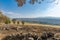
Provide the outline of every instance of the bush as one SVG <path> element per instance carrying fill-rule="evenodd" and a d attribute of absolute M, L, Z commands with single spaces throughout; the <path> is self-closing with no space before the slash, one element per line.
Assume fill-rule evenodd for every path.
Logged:
<path fill-rule="evenodd" d="M 21 25 L 24 25 L 24 21 L 20 22 L 23 24 Z"/>
<path fill-rule="evenodd" d="M 16 20 L 17 19 L 12 19 L 12 21 L 15 25 Z"/>
<path fill-rule="evenodd" d="M 19 21 L 17 21 L 17 24 L 19 24 Z"/>
<path fill-rule="evenodd" d="M 5 22 L 5 24 L 7 24 L 11 23 L 9 19 L 6 19 Z"/>

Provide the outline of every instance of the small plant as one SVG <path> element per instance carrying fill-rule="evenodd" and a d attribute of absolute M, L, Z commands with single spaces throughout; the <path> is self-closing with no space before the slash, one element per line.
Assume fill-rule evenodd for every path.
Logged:
<path fill-rule="evenodd" d="M 19 24 L 19 21 L 17 21 L 17 24 Z"/>
<path fill-rule="evenodd" d="M 20 22 L 23 24 L 21 25 L 24 25 L 24 21 Z"/>
<path fill-rule="evenodd" d="M 12 19 L 12 21 L 15 25 L 16 20 L 17 19 Z"/>

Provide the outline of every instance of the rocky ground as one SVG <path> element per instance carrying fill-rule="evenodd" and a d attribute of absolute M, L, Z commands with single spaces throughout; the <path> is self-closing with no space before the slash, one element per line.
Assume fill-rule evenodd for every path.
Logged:
<path fill-rule="evenodd" d="M 48 26 L 41 26 L 43 25 L 38 26 L 32 25 L 11 25 L 7 24 L 9 25 L 0 25 L 0 40 L 22 40 L 21 38 L 23 38 L 23 40 L 25 40 L 33 40 L 31 39 L 36 40 L 35 38 L 37 38 L 39 40 L 60 40 L 60 28 L 48 27 L 50 26 L 46 27 Z M 21 35 L 23 36 L 20 36 Z M 27 35 L 27 36 L 26 37 L 26 35 Z M 29 38 L 30 39 L 28 39 L 28 38 Z"/>

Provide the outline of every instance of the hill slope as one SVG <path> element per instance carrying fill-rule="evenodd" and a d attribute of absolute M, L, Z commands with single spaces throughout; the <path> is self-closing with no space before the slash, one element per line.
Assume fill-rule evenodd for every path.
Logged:
<path fill-rule="evenodd" d="M 5 19 L 10 19 L 8 17 L 1 13 L 3 12 L 0 12 L 0 13 L 0 22 L 3 22 L 7 20 Z"/>

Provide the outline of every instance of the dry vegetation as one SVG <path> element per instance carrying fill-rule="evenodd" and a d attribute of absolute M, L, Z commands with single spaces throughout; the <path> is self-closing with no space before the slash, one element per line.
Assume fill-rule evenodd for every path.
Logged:
<path fill-rule="evenodd" d="M 0 25 L 0 40 L 3 36 L 4 37 L 8 35 L 12 35 L 10 34 L 15 35 L 21 33 L 26 34 L 27 33 L 36 34 L 40 36 L 41 36 L 42 33 L 47 32 L 51 32 L 57 35 L 58 33 L 60 36 L 60 27 L 59 26 L 51 25 L 39 24 L 27 23 L 24 24 L 26 25 L 17 25 L 13 24 L 15 25 L 11 24 L 6 24 L 8 25 L 4 24 L 5 25 Z M 58 27 L 59 27 L 59 28 L 58 29 Z"/>
<path fill-rule="evenodd" d="M 29 33 L 33 35 L 31 36 L 35 39 L 34 40 L 37 40 L 35 38 L 37 37 L 38 39 L 40 37 L 41 39 L 40 39 L 38 40 L 43 40 L 47 39 L 48 40 L 52 40 L 51 38 L 49 39 L 48 38 L 53 36 L 53 40 L 54 40 L 57 40 L 55 39 L 60 40 L 60 26 L 53 25 L 43 24 L 29 23 L 22 21 L 14 20 L 16 19 L 10 20 L 9 18 L 2 14 L 2 12 L 0 12 L 0 40 L 21 40 L 20 37 L 22 37 L 22 38 L 24 37 L 20 36 L 20 33 L 22 33 L 26 39 L 27 36 L 26 35 L 30 36 L 27 34 Z M 36 34 L 36 35 L 35 36 L 35 34 Z M 19 37 L 18 38 L 18 36 L 19 36 Z M 6 39 L 6 37 L 7 37 L 7 38 Z M 28 38 L 27 37 L 27 39 L 28 39 Z M 24 39 L 24 40 L 25 40 L 25 39 Z"/>

